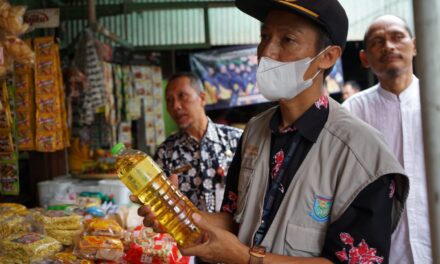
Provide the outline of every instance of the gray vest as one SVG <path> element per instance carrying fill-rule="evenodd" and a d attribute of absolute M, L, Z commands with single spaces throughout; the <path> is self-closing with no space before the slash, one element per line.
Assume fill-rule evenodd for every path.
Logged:
<path fill-rule="evenodd" d="M 328 119 L 316 142 L 312 147 L 296 173 L 286 193 L 275 217 L 266 235 L 261 244 L 270 252 L 277 254 L 295 256 L 317 256 L 321 253 L 328 225 L 339 218 L 363 189 L 381 176 L 388 174 L 397 174 L 395 178 L 398 194 L 405 202 L 409 189 L 408 179 L 404 174 L 404 170 L 394 157 L 377 131 L 365 123 L 352 116 L 336 102 L 330 99 Z M 235 221 L 240 224 L 238 237 L 245 244 L 252 245 L 253 237 L 260 224 L 264 199 L 268 183 L 269 169 L 271 132 L 269 126 L 269 122 L 277 107 L 273 107 L 249 121 L 243 135 L 241 170 L 239 175 L 237 212 L 234 217 Z M 392 217 L 392 231 L 396 226 L 404 206 L 403 202 L 394 199 Z"/>

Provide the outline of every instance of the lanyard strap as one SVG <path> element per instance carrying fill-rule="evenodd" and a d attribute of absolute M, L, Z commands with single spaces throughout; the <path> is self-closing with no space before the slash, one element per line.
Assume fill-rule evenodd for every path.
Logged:
<path fill-rule="evenodd" d="M 294 136 L 292 143 L 282 164 L 278 174 L 271 186 L 265 198 L 264 205 L 264 211 L 263 216 L 264 218 L 264 214 L 269 213 L 271 209 L 275 200 L 278 190 L 280 190 L 283 194 L 284 192 L 284 188 L 281 184 L 281 183 L 285 176 L 285 172 L 293 156 L 301 138 L 299 131 L 298 130 Z"/>
<path fill-rule="evenodd" d="M 275 200 L 277 196 L 278 191 L 284 192 L 284 187 L 280 184 L 285 176 L 285 171 L 291 160 L 300 141 L 301 136 L 298 130 L 293 138 L 292 143 L 288 150 L 287 154 L 285 158 L 277 176 L 269 189 L 266 194 L 263 207 L 263 212 L 261 224 L 254 237 L 254 244 L 258 246 L 261 242 L 267 230 L 268 226 L 267 220 L 272 210 L 273 205 Z"/>

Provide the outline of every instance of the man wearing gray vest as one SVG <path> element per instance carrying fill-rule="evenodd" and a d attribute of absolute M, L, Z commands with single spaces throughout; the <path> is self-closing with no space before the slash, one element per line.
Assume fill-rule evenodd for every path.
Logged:
<path fill-rule="evenodd" d="M 221 213 L 211 214 L 204 212 L 194 214 L 193 219 L 205 234 L 200 244 L 181 249 L 182 254 L 198 256 L 210 262 L 241 263 L 387 263 L 391 234 L 399 219 L 408 193 L 408 180 L 399 164 L 388 149 L 378 132 L 352 116 L 337 103 L 323 94 L 323 80 L 341 55 L 346 42 L 349 21 L 344 10 L 337 0 L 235 0 L 239 9 L 263 22 L 258 50 L 259 64 L 257 75 L 257 85 L 261 93 L 270 100 L 277 101 L 279 105 L 253 118 L 246 127 L 228 173 Z M 160 229 L 148 206 L 142 206 L 138 213 L 145 217 L 144 223 Z"/>

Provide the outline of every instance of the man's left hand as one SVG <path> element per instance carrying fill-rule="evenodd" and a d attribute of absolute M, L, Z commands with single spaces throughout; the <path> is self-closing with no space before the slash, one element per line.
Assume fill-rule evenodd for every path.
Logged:
<path fill-rule="evenodd" d="M 248 255 L 249 248 L 240 242 L 235 235 L 227 231 L 217 227 L 209 223 L 198 213 L 193 213 L 193 219 L 196 225 L 204 232 L 204 236 L 202 242 L 199 244 L 185 248 L 180 248 L 181 254 L 186 255 L 199 256 L 202 260 L 210 262 L 235 263 L 248 263 L 249 257 L 249 253 Z"/>

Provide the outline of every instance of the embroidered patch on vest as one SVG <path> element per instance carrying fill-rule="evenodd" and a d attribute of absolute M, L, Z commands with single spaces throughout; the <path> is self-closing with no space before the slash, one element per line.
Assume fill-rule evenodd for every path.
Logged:
<path fill-rule="evenodd" d="M 329 220 L 329 216 L 331 208 L 333 203 L 333 199 L 331 198 L 326 197 L 317 195 L 315 195 L 315 197 L 313 205 L 313 210 L 308 212 L 308 215 L 313 219 L 318 222 L 326 222 Z"/>

